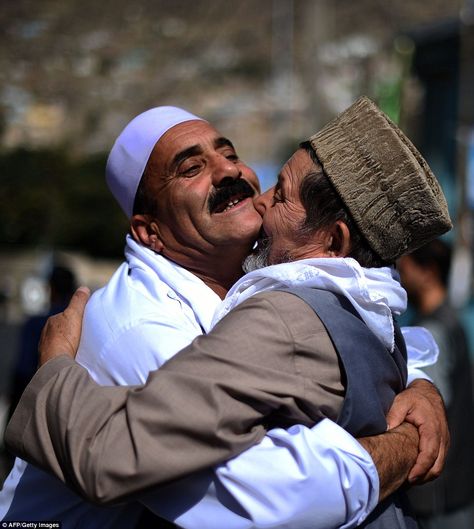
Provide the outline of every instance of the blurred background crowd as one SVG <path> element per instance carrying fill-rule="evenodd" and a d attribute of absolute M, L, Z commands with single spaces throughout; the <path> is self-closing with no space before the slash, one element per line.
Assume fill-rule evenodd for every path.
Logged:
<path fill-rule="evenodd" d="M 107 153 L 120 130 L 135 115 L 152 106 L 173 104 L 205 117 L 233 140 L 240 156 L 257 171 L 264 189 L 271 186 L 278 169 L 298 144 L 362 94 L 370 96 L 406 132 L 427 159 L 442 184 L 456 228 L 443 241 L 451 253 L 447 272 L 443 271 L 444 293 L 435 309 L 444 303 L 467 336 L 445 346 L 446 350 L 463 348 L 461 371 L 457 360 L 448 361 L 438 384 L 449 387 L 445 399 L 462 390 L 472 400 L 470 381 L 454 379 L 455 373 L 470 372 L 474 361 L 474 308 L 472 266 L 474 195 L 474 0 L 466 0 L 260 0 L 101 0 L 16 0 L 0 6 L 0 366 L 0 430 L 4 425 L 9 409 L 34 369 L 37 336 L 47 314 L 60 308 L 77 282 L 95 289 L 105 283 L 121 259 L 127 220 L 107 191 L 103 177 Z M 429 315 L 420 301 L 422 293 L 409 290 L 412 303 L 406 320 L 421 320 Z M 437 253 L 431 262 L 427 257 L 420 266 L 437 274 L 441 257 Z M 408 287 L 414 263 L 405 263 L 403 278 Z M 422 274 L 413 284 L 434 288 Z M 9 463 L 5 456 L 0 474 L 3 479 Z"/>

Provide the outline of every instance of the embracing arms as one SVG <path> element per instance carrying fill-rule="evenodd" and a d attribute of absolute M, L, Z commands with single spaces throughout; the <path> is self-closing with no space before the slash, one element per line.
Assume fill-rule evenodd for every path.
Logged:
<path fill-rule="evenodd" d="M 65 356 L 47 363 L 37 374 L 33 384 L 27 391 L 8 431 L 8 442 L 22 455 L 37 463 L 42 463 L 60 477 L 99 501 L 112 501 L 126 496 L 140 489 L 186 474 L 203 466 L 208 466 L 229 458 L 228 440 L 222 439 L 222 444 L 212 448 L 212 454 L 204 448 L 219 435 L 215 424 L 207 425 L 213 432 L 206 433 L 206 425 L 197 425 L 192 434 L 198 436 L 200 456 L 199 461 L 181 459 L 177 454 L 186 452 L 186 442 L 179 441 L 178 449 L 174 443 L 178 437 L 167 437 L 168 441 L 160 439 L 160 421 L 150 420 L 156 401 L 151 395 L 181 383 L 176 371 L 165 388 L 152 376 L 144 387 L 136 388 L 105 388 L 94 385 L 84 370 Z M 82 293 L 69 310 L 48 324 L 43 339 L 41 350 L 43 362 L 57 354 L 74 353 L 76 346 L 75 332 L 80 332 L 80 317 L 73 318 L 76 310 L 80 311 Z M 239 435 L 233 450 L 240 451 L 259 440 L 265 431 L 258 423 L 245 435 Z M 269 411 L 274 407 L 282 407 L 282 396 L 270 401 L 266 410 L 256 409 L 253 397 L 243 406 L 250 425 L 256 416 Z M 385 471 L 372 442 L 361 441 L 372 456 L 381 476 L 381 497 L 386 494 L 384 481 L 395 487 L 393 476 L 386 480 L 382 477 Z M 123 480 L 123 489 L 115 490 L 112 498 L 105 475 L 116 480 L 138 473 L 140 477 L 138 489 L 128 480 Z M 400 481 L 404 480 L 415 459 L 405 449 L 406 467 L 400 474 Z M 161 442 L 171 455 L 168 459 L 156 455 L 156 440 Z M 402 430 L 398 433 L 392 432 L 387 438 L 405 434 L 412 439 L 412 446 L 416 446 L 416 438 L 412 432 Z M 445 441 L 438 438 L 436 455 L 445 449 Z M 283 386 L 295 383 L 284 375 L 280 381 Z M 406 411 L 416 416 L 416 404 Z M 403 412 L 390 419 L 391 423 L 398 421 Z M 178 407 L 184 405 L 183 401 L 177 403 Z M 212 399 L 212 391 L 206 396 Z M 129 422 L 132 415 L 134 426 Z M 429 440 L 428 445 L 437 445 Z"/>

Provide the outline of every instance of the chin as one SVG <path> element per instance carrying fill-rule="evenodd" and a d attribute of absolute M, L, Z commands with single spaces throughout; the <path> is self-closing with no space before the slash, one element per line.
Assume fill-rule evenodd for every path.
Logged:
<path fill-rule="evenodd" d="M 252 253 L 245 258 L 242 264 L 242 269 L 246 274 L 265 267 L 268 265 L 264 260 L 261 260 L 259 255 Z"/>
<path fill-rule="evenodd" d="M 245 273 L 248 273 L 265 267 L 270 265 L 270 252 L 271 248 L 270 239 L 266 238 L 257 241 L 257 246 L 245 259 L 242 266 Z"/>

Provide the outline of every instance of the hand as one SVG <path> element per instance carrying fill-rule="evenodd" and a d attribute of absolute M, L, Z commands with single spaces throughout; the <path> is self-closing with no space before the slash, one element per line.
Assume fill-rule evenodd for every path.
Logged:
<path fill-rule="evenodd" d="M 413 484 L 429 481 L 439 476 L 444 466 L 450 442 L 450 437 L 448 428 L 444 403 L 436 387 L 428 381 L 421 379 L 417 379 L 410 384 L 408 388 L 397 396 L 387 416 L 388 430 L 395 428 L 404 421 L 408 422 L 417 427 L 420 438 L 418 458 L 408 477 L 409 482 Z"/>
<path fill-rule="evenodd" d="M 74 359 L 79 345 L 81 333 L 83 315 L 86 304 L 90 296 L 90 292 L 88 288 L 84 287 L 79 287 L 73 295 L 67 308 L 62 313 L 52 316 L 48 319 L 42 332 L 39 344 L 39 365 L 41 366 L 49 360 L 62 355 L 67 355 Z"/>

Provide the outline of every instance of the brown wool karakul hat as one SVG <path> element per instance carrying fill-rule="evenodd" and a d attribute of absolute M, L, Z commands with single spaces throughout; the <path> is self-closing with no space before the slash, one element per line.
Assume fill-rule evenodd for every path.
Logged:
<path fill-rule="evenodd" d="M 440 186 L 425 160 L 401 130 L 367 97 L 362 97 L 309 140 L 327 176 L 332 183 L 362 233 L 374 251 L 383 259 L 392 262 L 405 253 L 413 251 L 452 228 L 446 201 Z"/>

